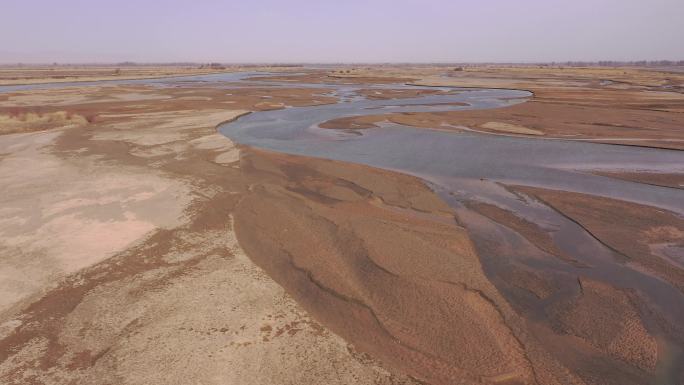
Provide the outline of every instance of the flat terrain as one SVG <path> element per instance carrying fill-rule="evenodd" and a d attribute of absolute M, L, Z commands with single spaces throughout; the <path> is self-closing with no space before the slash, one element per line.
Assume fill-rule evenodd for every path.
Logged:
<path fill-rule="evenodd" d="M 264 66 L 254 67 L 234 66 L 184 65 L 128 65 L 124 63 L 120 65 L 66 65 L 40 66 L 36 65 L 30 66 L 0 66 L 0 85 L 22 85 L 27 84 L 93 81 L 110 80 L 123 80 L 157 78 L 211 74 L 226 72 L 259 70 L 264 71 L 290 71 L 294 67 L 274 67 Z"/>
<path fill-rule="evenodd" d="M 529 102 L 493 111 L 466 111 L 388 114 L 360 117 L 328 122 L 323 126 L 330 128 L 367 128 L 384 121 L 419 127 L 447 129 L 457 131 L 466 129 L 499 134 L 509 134 L 592 141 L 607 143 L 680 149 L 684 149 L 684 78 L 681 73 L 629 68 L 573 68 L 531 67 L 510 68 L 504 67 L 473 67 L 439 76 L 424 74 L 420 76 L 407 70 L 403 79 L 413 84 L 441 86 L 505 88 L 530 90 L 535 95 Z M 372 73 L 360 72 L 364 75 L 340 75 L 351 81 L 368 78 Z"/>
<path fill-rule="evenodd" d="M 366 85 L 399 83 L 526 89 L 535 92 L 530 101 L 501 109 L 349 117 L 326 122 L 322 127 L 362 130 L 390 122 L 460 134 L 474 130 L 488 134 L 593 141 L 684 150 L 684 75 L 660 70 L 627 68 L 469 67 L 460 72 L 446 67 L 379 67 L 310 69 L 264 78 L 285 82 L 277 88 L 252 79 L 240 84 L 179 82 L 168 88 L 141 84 L 107 84 L 0 93 L 0 334 L 0 382 L 10 384 L 323 384 L 684 384 L 684 332 L 678 319 L 664 313 L 620 274 L 633 270 L 652 278 L 654 290 L 684 293 L 684 217 L 668 210 L 624 200 L 530 186 L 499 183 L 499 188 L 517 196 L 519 204 L 534 210 L 545 206 L 584 235 L 587 245 L 571 245 L 580 250 L 608 250 L 588 262 L 574 255 L 549 220 L 531 220 L 513 209 L 476 196 L 461 207 L 451 205 L 420 178 L 356 164 L 277 153 L 237 145 L 216 131 L 217 125 L 251 112 L 337 103 L 327 84 L 353 84 L 368 99 L 391 100 L 451 92 L 442 90 L 375 89 Z M 678 191 L 684 182 L 681 172 L 661 173 L 626 169 L 620 172 L 595 170 L 603 177 Z M 50 76 L 21 70 L 11 75 L 33 83 Z M 534 262 L 516 260 L 520 252 Z"/>
<path fill-rule="evenodd" d="M 15 133 L 0 137 L 0 177 L 3 187 L 0 227 L 1 273 L 0 377 L 5 384 L 160 384 L 196 382 L 253 384 L 280 383 L 413 383 L 400 375 L 395 376 L 316 322 L 279 286 L 245 256 L 234 235 L 233 212 L 251 183 L 241 173 L 239 151 L 227 138 L 216 133 L 215 126 L 250 110 L 327 102 L 317 89 L 266 90 L 258 88 L 232 93 L 194 88 L 163 90 L 141 87 L 108 86 L 25 92 L 2 96 L 4 108 L 36 115 L 39 122 L 29 119 L 2 128 Z M 68 113 L 71 119 L 40 119 Z M 261 98 L 267 91 L 274 99 Z"/>
<path fill-rule="evenodd" d="M 0 67 L 0 85 L 17 85 L 53 82 L 65 82 L 111 80 L 138 79 L 175 76 L 193 75 L 215 73 L 220 71 L 216 69 L 185 66 L 32 66 L 28 67 Z"/>

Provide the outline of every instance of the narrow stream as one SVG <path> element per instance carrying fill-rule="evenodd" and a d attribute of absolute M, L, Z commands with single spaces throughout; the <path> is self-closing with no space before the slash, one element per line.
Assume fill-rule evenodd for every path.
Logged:
<path fill-rule="evenodd" d="M 219 127 L 220 132 L 237 143 L 284 153 L 352 162 L 413 175 L 422 178 L 456 210 L 458 221 L 469 230 L 479 250 L 486 273 L 506 296 L 508 286 L 498 275 L 513 262 L 558 278 L 561 289 L 553 300 L 566 298 L 577 293 L 575 277 L 580 275 L 609 283 L 619 288 L 635 288 L 648 299 L 649 303 L 673 325 L 684 324 L 684 294 L 663 280 L 619 262 L 619 257 L 576 223 L 541 203 L 522 200 L 502 185 L 521 185 L 576 192 L 608 197 L 654 206 L 684 215 L 684 190 L 632 182 L 590 174 L 591 170 L 641 170 L 684 173 L 684 151 L 634 147 L 565 140 L 551 140 L 467 132 L 451 132 L 415 128 L 394 124 L 383 124 L 378 128 L 357 131 L 322 129 L 317 125 L 336 118 L 398 112 L 447 111 L 502 108 L 526 101 L 532 93 L 518 90 L 439 88 L 446 93 L 405 99 L 373 100 L 364 97 L 357 91 L 370 88 L 405 89 L 427 88 L 401 84 L 375 85 L 320 84 L 260 81 L 260 87 L 305 87 L 326 89 L 340 101 L 334 104 L 255 112 Z M 543 223 L 545 228 L 552 228 L 552 237 L 558 248 L 580 262 L 574 264 L 546 255 L 517 233 L 469 209 L 466 204 L 475 201 L 489 203 L 513 212 L 533 223 Z M 197 82 L 208 85 L 234 87 L 241 82 L 248 86 L 247 78 L 269 73 L 231 73 L 191 77 L 107 82 L 69 83 L 0 87 L 1 92 L 73 86 L 112 84 L 145 84 L 163 87 Z M 683 365 L 682 344 L 665 339 L 661 347 L 669 356 L 657 368 L 657 384 L 677 383 Z M 543 306 L 525 316 L 529 318 L 543 317 Z M 684 249 L 675 249 L 670 252 L 684 263 Z"/>
<path fill-rule="evenodd" d="M 620 262 L 621 257 L 596 239 L 575 222 L 539 202 L 524 201 L 501 185 L 523 185 L 583 193 L 619 199 L 654 206 L 684 215 L 684 191 L 593 175 L 590 170 L 645 170 L 657 172 L 684 172 L 684 151 L 609 145 L 577 141 L 492 135 L 474 132 L 450 132 L 415 128 L 394 124 L 384 124 L 379 128 L 355 131 L 323 129 L 317 125 L 335 118 L 397 112 L 447 111 L 470 109 L 502 108 L 525 101 L 531 96 L 530 92 L 515 90 L 460 89 L 443 88 L 450 94 L 431 95 L 408 99 L 368 100 L 355 91 L 373 87 L 399 89 L 416 88 L 408 85 L 356 86 L 329 84 L 315 84 L 335 91 L 331 94 L 341 100 L 337 104 L 259 112 L 248 115 L 220 127 L 220 132 L 241 144 L 285 153 L 352 162 L 414 175 L 428 182 L 456 211 L 459 222 L 469 230 L 481 255 L 483 265 L 492 282 L 508 297 L 510 286 L 498 275 L 514 262 L 533 270 L 543 270 L 546 275 L 558 280 L 559 290 L 551 301 L 560 301 L 576 294 L 578 289 L 575 277 L 582 276 L 608 283 L 616 287 L 636 289 L 646 297 L 649 303 L 673 325 L 684 323 L 684 294 L 669 283 Z M 517 233 L 467 208 L 465 203 L 473 201 L 487 202 L 508 210 L 533 223 L 543 223 L 545 228 L 553 228 L 552 237 L 557 247 L 580 264 L 572 264 L 546 255 Z M 656 373 L 657 383 L 667 384 L 679 378 L 684 360 L 681 344 L 661 337 L 661 350 L 670 358 L 661 360 Z M 544 306 L 525 314 L 529 319 L 544 318 Z M 677 249 L 677 257 L 684 261 L 684 250 Z M 292 87 L 313 85 L 287 83 Z"/>

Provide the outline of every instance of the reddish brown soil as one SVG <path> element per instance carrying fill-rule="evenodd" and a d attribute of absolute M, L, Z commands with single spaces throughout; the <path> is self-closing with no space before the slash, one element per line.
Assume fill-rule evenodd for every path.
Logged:
<path fill-rule="evenodd" d="M 124 86 L 122 87 L 94 87 L 87 90 L 87 98 L 83 100 L 76 99 L 83 92 L 77 88 L 42 91 L 38 93 L 24 92 L 0 94 L 0 118 L 4 115 L 15 120 L 20 124 L 0 128 L 0 134 L 19 132 L 39 131 L 56 127 L 60 127 L 54 119 L 36 124 L 40 117 L 49 117 L 56 114 L 63 114 L 67 117 L 75 117 L 88 123 L 96 123 L 107 120 L 106 115 L 118 115 L 117 120 L 135 120 L 136 114 L 145 113 L 215 109 L 244 110 L 258 111 L 278 109 L 287 106 L 302 106 L 334 103 L 336 99 L 325 95 L 327 89 L 295 88 L 267 88 L 259 87 L 232 89 L 183 87 L 179 88 L 157 88 L 146 86 Z M 138 99 L 132 101 L 128 99 L 129 95 L 135 95 Z M 29 121 L 24 116 L 36 116 Z M 71 97 L 74 101 L 68 102 Z"/>
<path fill-rule="evenodd" d="M 340 119 L 323 125 L 330 128 L 371 128 L 374 123 L 386 121 L 423 128 L 434 128 L 459 130 L 458 125 L 481 131 L 501 134 L 503 132 L 487 128 L 487 122 L 523 127 L 549 137 L 573 139 L 594 140 L 607 143 L 680 149 L 684 148 L 684 92 L 672 85 L 682 81 L 682 76 L 666 72 L 611 69 L 572 69 L 561 71 L 550 68 L 497 68 L 475 67 L 463 72 L 454 73 L 449 77 L 427 77 L 416 84 L 525 89 L 535 94 L 528 102 L 501 109 L 442 112 L 404 113 L 359 117 L 352 119 Z M 603 85 L 602 80 L 616 78 L 614 83 Z M 524 133 L 509 132 L 520 135 Z"/>
<path fill-rule="evenodd" d="M 444 94 L 445 92 L 439 90 L 419 89 L 364 89 L 357 92 L 369 99 L 378 100 L 393 99 L 414 98 L 427 95 Z"/>
<path fill-rule="evenodd" d="M 666 173 L 638 172 L 617 172 L 595 171 L 594 174 L 641 183 L 673 188 L 684 189 L 684 174 Z"/>
<path fill-rule="evenodd" d="M 304 83 L 326 83 L 349 84 L 380 84 L 403 83 L 410 82 L 416 80 L 415 78 L 407 77 L 377 76 L 348 76 L 331 74 L 327 72 L 311 72 L 303 75 L 283 75 L 260 77 L 251 78 L 246 80 L 278 81 Z"/>
<path fill-rule="evenodd" d="M 236 210 L 236 227 L 241 244 L 252 258 L 291 293 L 317 318 L 336 332 L 379 359 L 420 379 L 437 384 L 495 382 L 499 379 L 517 383 L 534 383 L 534 371 L 552 367 L 549 357 L 543 355 L 532 363 L 518 333 L 518 320 L 483 274 L 465 231 L 448 220 L 449 208 L 414 178 L 353 165 L 327 161 L 318 161 L 253 151 L 243 159 L 242 170 L 256 181 Z"/>
<path fill-rule="evenodd" d="M 491 110 L 481 110 L 428 113 L 406 113 L 368 116 L 337 119 L 326 123 L 321 127 L 353 129 L 374 127 L 376 123 L 383 121 L 423 128 L 434 128 L 459 130 L 458 126 L 465 126 L 476 130 L 500 134 L 502 132 L 490 130 L 482 126 L 489 122 L 497 122 L 515 125 L 543 132 L 545 136 L 561 138 L 593 140 L 608 143 L 658 147 L 678 149 L 684 149 L 684 131 L 680 129 L 684 124 L 684 114 L 652 110 L 637 110 L 612 106 L 605 107 L 569 104 L 558 104 L 534 100 L 506 108 Z M 640 140 L 633 142 L 623 138 L 635 138 Z"/>
<path fill-rule="evenodd" d="M 627 262 L 632 263 L 666 280 L 684 292 L 684 272 L 683 261 L 666 258 L 658 252 L 658 246 L 669 245 L 680 248 L 684 247 L 684 218 L 674 213 L 653 207 L 607 198 L 576 193 L 517 186 L 514 190 L 537 198 L 584 227 L 589 233 L 623 257 Z"/>
<path fill-rule="evenodd" d="M 91 100 L 61 104 L 64 97 L 78 97 L 82 90 L 58 95 L 54 103 L 30 94 L 21 103 L 9 105 L 9 95 L 0 96 L 1 113 L 68 111 L 89 118 L 86 125 L 68 128 L 49 150 L 65 160 L 90 156 L 108 164 L 142 168 L 191 183 L 194 199 L 184 226 L 158 230 L 130 248 L 62 280 L 4 314 L 2 320 L 21 320 L 0 341 L 0 376 L 8 384 L 88 383 L 105 384 L 121 382 L 122 367 L 148 371 L 150 383 L 164 383 L 165 374 L 191 361 L 185 371 L 197 376 L 224 368 L 246 368 L 259 362 L 259 369 L 246 383 L 272 382 L 311 383 L 338 381 L 395 384 L 421 382 L 435 384 L 653 384 L 658 363 L 666 361 L 656 336 L 670 338 L 653 321 L 638 293 L 572 274 L 560 277 L 514 265 L 501 276 L 529 297 L 529 302 L 545 311 L 534 316 L 502 295 L 485 273 L 467 232 L 455 222 L 453 211 L 419 179 L 358 165 L 270 153 L 244 147 L 233 163 L 216 162 L 218 150 L 189 144 L 199 139 L 215 144 L 214 128 L 174 129 L 186 135 L 157 145 L 145 142 L 165 134 L 164 123 L 140 138 L 142 115 L 159 112 L 178 119 L 173 113 L 227 109 L 255 110 L 332 102 L 323 89 L 267 89 L 222 90 L 210 88 L 160 89 L 133 88 L 95 90 Z M 651 207 L 588 195 L 512 186 L 513 190 L 541 200 L 582 226 L 629 262 L 682 289 L 684 270 L 658 253 L 664 243 L 682 247 L 684 230 L 683 218 Z M 577 94 L 571 103 L 560 91 L 541 100 L 478 116 L 458 115 L 458 119 L 495 120 L 526 126 L 545 118 L 542 130 L 561 121 L 563 130 L 580 130 L 587 113 L 607 124 L 624 119 L 661 124 L 663 132 L 679 123 L 671 111 L 665 120 L 642 104 L 618 109 L 612 100 L 583 102 Z M 245 268 L 236 245 L 225 243 L 234 229 L 247 255 L 292 296 L 313 319 L 296 311 L 297 317 L 280 324 L 262 323 L 263 319 L 240 325 L 242 317 L 252 320 L 252 296 L 240 302 L 217 302 L 215 298 L 262 290 L 269 278 Z M 538 248 L 564 261 L 571 260 L 552 243 L 546 230 L 502 208 L 477 203 L 470 208 L 522 235 Z M 331 347 L 329 329 L 350 343 L 348 354 L 327 355 L 316 346 Z M 429 128 L 446 118 L 438 114 L 389 116 Z M 239 361 L 257 343 L 279 343 L 284 337 L 296 342 L 266 346 L 262 361 Z M 110 96 L 123 92 L 170 98 L 112 101 Z M 200 313 L 191 328 L 168 316 L 178 311 L 186 318 Z M 393 78 L 346 77 L 337 81 L 397 81 Z M 203 343 L 229 337 L 224 344 L 205 351 Z M 328 81 L 328 74 L 312 73 L 299 79 Z M 257 338 L 240 339 L 243 330 L 253 328 Z M 194 356 L 171 355 L 197 345 Z M 285 315 L 267 314 L 269 323 Z"/>
<path fill-rule="evenodd" d="M 540 249 L 556 257 L 579 266 L 579 264 L 575 259 L 558 248 L 547 231 L 543 229 L 536 224 L 528 221 L 518 216 L 514 213 L 494 205 L 478 202 L 468 203 L 468 207 L 496 222 L 504 225 L 510 228 L 528 240 Z"/>

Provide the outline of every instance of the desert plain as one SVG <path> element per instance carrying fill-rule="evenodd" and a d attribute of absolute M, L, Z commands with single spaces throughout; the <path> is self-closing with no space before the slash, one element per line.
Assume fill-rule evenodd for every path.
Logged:
<path fill-rule="evenodd" d="M 675 162 L 587 168 L 564 165 L 567 174 L 598 182 L 573 189 L 540 183 L 545 169 L 532 179 L 477 176 L 455 178 L 442 186 L 428 175 L 356 161 L 275 150 L 272 145 L 261 147 L 229 139 L 231 124 L 260 113 L 334 107 L 350 97 L 386 103 L 391 107 L 320 121 L 313 131 L 323 140 L 364 140 L 401 126 L 413 135 L 444 135 L 512 144 L 558 143 L 588 154 L 633 151 L 646 158 L 680 159 L 684 144 L 684 73 L 679 68 L 476 65 L 456 68 L 447 66 L 388 66 L 190 69 L 177 67 L 127 68 L 125 74 L 112 68 L 11 68 L 0 72 L 0 383 L 13 384 L 684 384 L 684 164 Z M 527 91 L 509 105 L 478 109 L 460 101 L 409 112 L 392 112 L 391 103 L 452 95 L 480 89 Z M 250 71 L 246 78 L 220 77 Z M 41 88 L 45 81 L 65 83 Z M 615 193 L 599 186 L 617 186 Z"/>

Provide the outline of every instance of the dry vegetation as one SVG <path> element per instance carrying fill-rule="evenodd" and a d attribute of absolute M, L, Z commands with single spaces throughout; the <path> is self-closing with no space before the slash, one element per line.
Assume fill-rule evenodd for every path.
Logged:
<path fill-rule="evenodd" d="M 62 128 L 74 126 L 81 126 L 89 123 L 89 119 L 83 116 L 65 111 L 57 111 L 48 113 L 22 112 L 11 112 L 6 115 L 0 115 L 0 134 L 6 134 L 24 132 L 37 131 L 56 128 Z"/>

